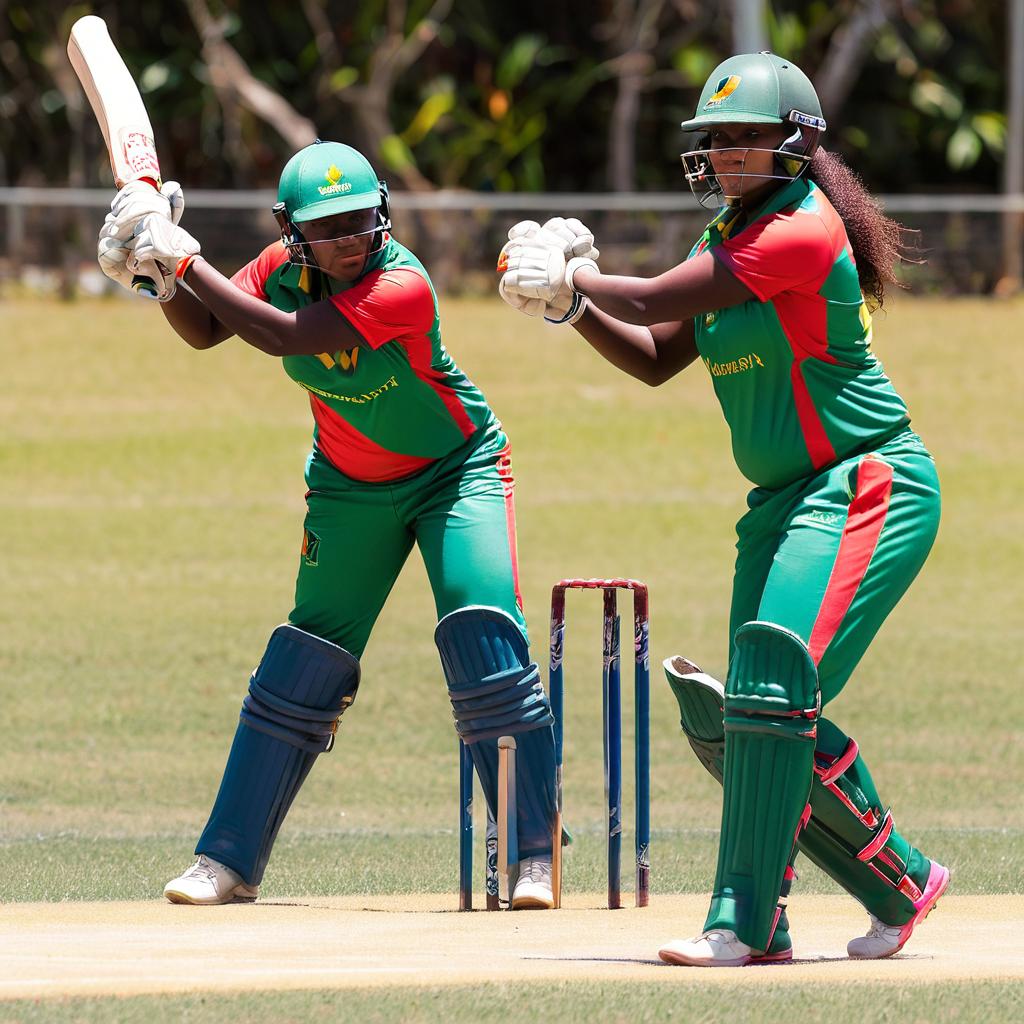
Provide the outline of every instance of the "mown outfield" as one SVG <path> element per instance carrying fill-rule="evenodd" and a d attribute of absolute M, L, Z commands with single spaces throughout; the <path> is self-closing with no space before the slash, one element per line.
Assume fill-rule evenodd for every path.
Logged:
<path fill-rule="evenodd" d="M 0 589 L 0 902 L 150 900 L 185 865 L 213 798 L 247 678 L 273 628 L 289 611 L 303 512 L 302 467 L 311 429 L 307 400 L 272 360 L 237 342 L 197 354 L 173 337 L 156 309 L 138 301 L 85 301 L 71 305 L 7 299 L 0 310 L 0 521 L 3 585 Z M 931 560 L 830 712 L 858 741 L 904 833 L 952 868 L 955 894 L 1024 894 L 1024 758 L 1019 637 L 1024 559 L 1020 505 L 1023 304 L 943 303 L 899 298 L 876 321 L 876 347 L 938 461 L 944 489 L 944 522 Z M 720 792 L 685 747 L 659 661 L 681 652 L 717 674 L 723 669 L 734 521 L 743 507 L 744 483 L 731 465 L 727 434 L 705 372 L 698 367 L 656 391 L 614 372 L 572 335 L 520 318 L 497 301 L 446 300 L 442 312 L 447 345 L 488 396 L 514 442 L 522 583 L 537 659 L 545 660 L 549 586 L 561 575 L 634 575 L 652 588 L 653 895 L 704 892 L 711 884 Z M 414 552 L 364 657 L 363 685 L 333 753 L 322 758 L 286 824 L 262 890 L 264 897 L 448 893 L 456 902 L 456 752 L 451 715 L 432 639 L 433 609 L 421 563 Z M 296 1019 L 346 1009 L 364 1019 L 483 1019 L 516 1017 L 517 993 L 495 987 L 299 993 L 0 1003 L 3 1019 Z M 577 841 L 566 861 L 567 892 L 599 894 L 603 886 L 598 600 L 572 595 L 567 642 L 566 811 Z M 994 1020 L 1024 999 L 1021 981 L 917 985 L 907 972 L 874 986 L 828 985 L 828 1014 L 907 1020 Z M 721 1019 L 690 975 L 662 988 L 613 980 L 594 986 L 565 982 L 531 987 L 546 1017 L 658 1019 L 686 986 L 706 1020 Z M 733 992 L 744 1019 L 775 1020 L 815 999 L 814 988 L 753 985 L 744 973 Z M 798 885 L 803 893 L 836 893 L 827 879 L 805 864 Z"/>

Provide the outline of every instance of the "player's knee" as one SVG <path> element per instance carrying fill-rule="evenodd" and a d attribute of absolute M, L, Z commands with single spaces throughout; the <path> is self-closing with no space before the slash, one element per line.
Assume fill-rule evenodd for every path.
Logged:
<path fill-rule="evenodd" d="M 820 711 L 820 698 L 817 669 L 804 641 L 789 629 L 770 622 L 753 621 L 741 625 L 736 633 L 734 650 L 725 690 L 725 729 L 778 732 L 797 738 L 813 738 L 815 723 Z"/>
<path fill-rule="evenodd" d="M 549 701 L 542 685 L 537 664 L 530 661 L 528 641 L 522 627 L 504 610 L 485 606 L 470 606 L 455 611 L 441 619 L 434 633 L 448 686 L 458 733 L 465 743 L 471 744 L 501 735 L 521 733 L 553 724 Z"/>
<path fill-rule="evenodd" d="M 257 731 L 273 736 L 310 753 L 317 753 L 330 749 L 341 716 L 355 698 L 360 680 L 360 662 L 344 648 L 285 623 L 274 631 L 259 665 L 252 676 L 241 714 L 242 723 Z"/>

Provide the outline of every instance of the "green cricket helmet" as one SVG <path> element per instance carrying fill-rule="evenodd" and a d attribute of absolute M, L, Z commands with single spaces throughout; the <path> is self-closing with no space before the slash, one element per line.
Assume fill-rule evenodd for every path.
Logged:
<path fill-rule="evenodd" d="M 311 247 L 296 226 L 317 219 L 359 210 L 375 210 L 376 214 L 368 223 L 368 229 L 345 237 L 374 234 L 368 257 L 378 253 L 386 244 L 391 227 L 387 184 L 378 178 L 369 161 L 356 149 L 344 144 L 318 140 L 294 155 L 285 166 L 280 177 L 277 202 L 272 211 L 282 231 L 282 240 L 293 263 L 317 267 Z"/>
<path fill-rule="evenodd" d="M 683 131 L 704 132 L 694 149 L 682 155 L 686 178 L 697 199 L 705 206 L 709 198 L 728 201 L 714 175 L 710 159 L 711 131 L 717 126 L 728 124 L 793 125 L 793 133 L 775 150 L 774 174 L 756 175 L 740 173 L 735 176 L 787 181 L 800 176 L 808 166 L 826 127 L 819 100 L 812 83 L 795 64 L 767 51 L 736 55 L 721 63 L 705 83 L 694 116 L 681 124 Z"/>

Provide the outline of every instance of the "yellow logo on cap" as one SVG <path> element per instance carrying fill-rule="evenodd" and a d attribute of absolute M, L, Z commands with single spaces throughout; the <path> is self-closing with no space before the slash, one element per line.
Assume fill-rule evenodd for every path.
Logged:
<path fill-rule="evenodd" d="M 711 96 L 705 105 L 705 109 L 722 102 L 736 90 L 741 81 L 741 76 L 737 75 L 732 75 L 721 80 L 717 85 L 715 93 Z"/>
<path fill-rule="evenodd" d="M 324 175 L 328 185 L 318 187 L 318 192 L 324 197 L 332 195 L 347 193 L 352 190 L 352 184 L 348 182 L 342 182 L 343 172 L 333 163 Z"/>

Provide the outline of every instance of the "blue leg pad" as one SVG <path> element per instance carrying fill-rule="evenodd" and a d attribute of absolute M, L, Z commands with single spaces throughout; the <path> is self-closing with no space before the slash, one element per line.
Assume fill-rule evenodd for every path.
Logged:
<path fill-rule="evenodd" d="M 497 814 L 497 737 L 514 734 L 517 742 L 517 779 L 519 847 L 520 858 L 550 853 L 555 804 L 554 791 L 555 764 L 553 718 L 536 663 L 530 662 L 528 641 L 518 623 L 502 609 L 473 605 L 448 614 L 438 624 L 435 637 L 449 689 L 457 731 L 471 754 L 489 807 Z"/>
<path fill-rule="evenodd" d="M 277 627 L 251 680 L 214 808 L 195 850 L 230 866 L 250 885 L 260 884 L 279 827 L 318 754 L 331 748 L 339 718 L 356 697 L 360 672 L 358 660 L 342 648 L 288 624 Z"/>

